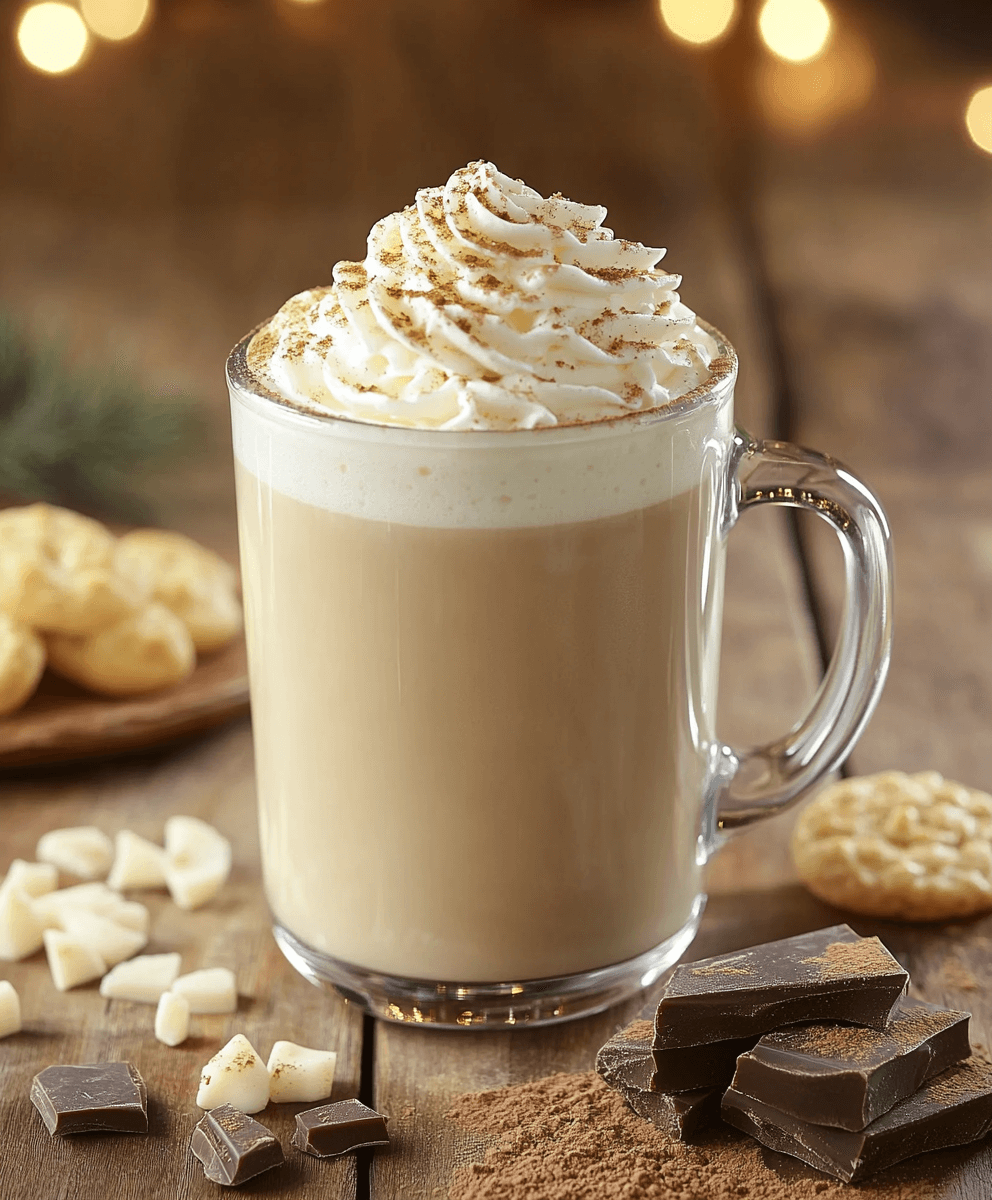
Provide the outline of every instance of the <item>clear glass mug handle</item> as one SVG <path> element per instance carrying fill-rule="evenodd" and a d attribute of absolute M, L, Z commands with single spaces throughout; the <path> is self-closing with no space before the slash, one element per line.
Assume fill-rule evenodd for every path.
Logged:
<path fill-rule="evenodd" d="M 889 530 L 881 506 L 866 486 L 845 467 L 828 457 L 781 441 L 755 441 L 739 430 L 735 439 L 724 531 L 728 532 L 744 509 L 765 503 L 811 510 L 833 526 L 843 549 L 847 589 L 843 617 L 833 656 L 807 715 L 788 734 L 771 743 L 745 752 L 722 746 L 713 816 L 712 847 L 722 842 L 722 834 L 784 809 L 845 758 L 877 705 L 888 667 L 891 647 L 893 562 Z"/>

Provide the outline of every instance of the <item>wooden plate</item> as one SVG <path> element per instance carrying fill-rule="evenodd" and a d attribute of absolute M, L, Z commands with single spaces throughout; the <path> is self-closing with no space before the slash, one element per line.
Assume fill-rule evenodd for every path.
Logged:
<path fill-rule="evenodd" d="M 222 650 L 201 658 L 193 673 L 183 682 L 169 689 L 123 700 L 99 697 L 47 671 L 35 695 L 25 706 L 0 720 L 0 769 L 120 753 L 153 745 L 207 729 L 249 711 L 246 647 L 243 634 Z"/>

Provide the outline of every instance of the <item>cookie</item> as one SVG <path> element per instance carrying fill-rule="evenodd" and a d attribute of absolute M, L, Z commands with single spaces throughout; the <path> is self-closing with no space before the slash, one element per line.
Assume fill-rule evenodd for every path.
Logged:
<path fill-rule="evenodd" d="M 827 788 L 799 815 L 792 837 L 792 853 L 800 876 L 815 895 L 836 906 L 867 915 L 905 921 L 937 921 L 964 918 L 992 909 L 992 796 L 948 780 L 932 771 L 911 775 L 888 770 L 877 775 L 843 780 Z"/>
<path fill-rule="evenodd" d="M 236 591 L 236 575 L 232 567 L 218 556 L 182 534 L 162 530 L 144 529 L 134 531 L 119 539 L 115 552 L 115 566 L 118 572 L 129 579 L 149 597 L 163 604 L 184 621 L 199 652 L 210 652 L 227 643 L 241 630 L 243 621 L 241 604 Z"/>
<path fill-rule="evenodd" d="M 15 622 L 0 612 L 0 716 L 7 715 L 22 706 L 35 691 L 45 666 L 45 649 L 42 640 L 30 629 Z"/>
<path fill-rule="evenodd" d="M 43 632 L 85 635 L 136 611 L 141 602 L 140 593 L 130 581 L 114 572 L 113 559 L 115 539 L 103 524 L 68 510 L 41 503 L 21 508 L 8 509 L 0 513 L 0 609 L 17 622 Z"/>
<path fill-rule="evenodd" d="M 174 685 L 189 675 L 195 667 L 196 654 L 192 639 L 184 623 L 162 604 L 152 602 L 138 612 L 87 637 L 74 637 L 57 634 L 47 636 L 46 643 L 49 664 L 54 671 L 90 690 L 111 696 L 124 696 L 143 693 Z"/>

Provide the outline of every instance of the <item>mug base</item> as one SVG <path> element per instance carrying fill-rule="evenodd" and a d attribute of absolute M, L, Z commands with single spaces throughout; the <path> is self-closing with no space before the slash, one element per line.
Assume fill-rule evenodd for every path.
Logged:
<path fill-rule="evenodd" d="M 676 962 L 695 937 L 707 897 L 701 893 L 694 902 L 688 921 L 672 936 L 640 956 L 609 966 L 562 977 L 491 983 L 440 983 L 395 977 L 345 963 L 312 949 L 279 924 L 273 925 L 274 938 L 289 963 L 316 987 L 333 989 L 378 1019 L 442 1029 L 495 1029 L 556 1024 L 596 1013 L 624 1000 L 654 983 L 666 969 Z"/>

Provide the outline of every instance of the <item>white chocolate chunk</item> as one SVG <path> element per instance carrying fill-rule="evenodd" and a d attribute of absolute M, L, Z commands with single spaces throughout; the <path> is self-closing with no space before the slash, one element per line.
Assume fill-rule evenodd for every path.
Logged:
<path fill-rule="evenodd" d="M 32 863 L 22 859 L 15 859 L 11 864 L 1 886 L 18 886 L 31 897 L 37 897 L 54 891 L 58 883 L 58 873 L 56 867 L 48 863 Z"/>
<path fill-rule="evenodd" d="M 184 996 L 171 992 L 164 992 L 159 998 L 154 1025 L 155 1036 L 160 1041 L 169 1046 L 179 1045 L 187 1038 L 189 1030 L 190 1007 Z"/>
<path fill-rule="evenodd" d="M 175 980 L 171 987 L 172 991 L 185 997 L 193 1014 L 210 1014 L 234 1012 L 237 1008 L 237 988 L 234 973 L 227 968 L 206 968 L 181 976 Z"/>
<path fill-rule="evenodd" d="M 174 901 L 180 908 L 191 910 L 199 907 L 214 897 L 227 879 L 231 868 L 231 847 L 227 839 L 211 826 L 197 818 L 182 816 L 170 817 L 165 826 L 165 876 L 167 885 Z"/>
<path fill-rule="evenodd" d="M 138 902 L 125 900 L 116 892 L 103 883 L 88 883 L 59 890 L 37 898 L 33 904 L 36 913 L 48 928 L 65 928 L 67 914 L 84 910 L 109 918 L 118 924 L 146 935 L 149 929 L 150 915 L 148 909 Z"/>
<path fill-rule="evenodd" d="M 331 1093 L 336 1061 L 336 1053 L 303 1047 L 288 1041 L 277 1041 L 272 1048 L 267 1065 L 270 1078 L 270 1100 L 274 1102 L 312 1102 L 327 1098 Z"/>
<path fill-rule="evenodd" d="M 269 1098 L 269 1074 L 263 1062 L 244 1035 L 238 1033 L 203 1068 L 195 1103 L 201 1108 L 210 1110 L 224 1104 L 229 1104 L 245 1113 L 256 1113 L 267 1105 Z"/>
<path fill-rule="evenodd" d="M 106 963 L 96 950 L 66 932 L 59 930 L 46 930 L 43 936 L 44 944 L 53 981 L 58 990 L 65 991 L 84 983 L 102 977 L 107 971 Z"/>
<path fill-rule="evenodd" d="M 79 941 L 95 950 L 110 968 L 138 953 L 148 943 L 147 935 L 118 924 L 112 919 L 94 912 L 82 909 L 65 914 L 64 929 Z"/>
<path fill-rule="evenodd" d="M 117 832 L 115 839 L 115 856 L 107 881 L 109 887 L 116 890 L 160 888 L 166 885 L 165 868 L 165 852 L 163 848 L 128 830 Z"/>
<path fill-rule="evenodd" d="M 107 875 L 113 861 L 113 843 L 102 831 L 91 825 L 50 831 L 41 837 L 36 848 L 36 858 L 41 862 L 49 863 L 60 869 L 86 879 L 100 879 Z"/>
<path fill-rule="evenodd" d="M 44 923 L 35 912 L 32 899 L 21 887 L 6 883 L 0 889 L 0 960 L 17 961 L 34 953 L 41 947 Z"/>
<path fill-rule="evenodd" d="M 18 995 L 12 984 L 5 980 L 0 980 L 0 1039 L 21 1031 L 22 1025 L 20 1003 Z"/>
<path fill-rule="evenodd" d="M 169 991 L 179 972 L 182 958 L 178 952 L 140 956 L 118 964 L 101 980 L 100 994 L 108 998 L 155 1004 L 165 992 Z"/>

